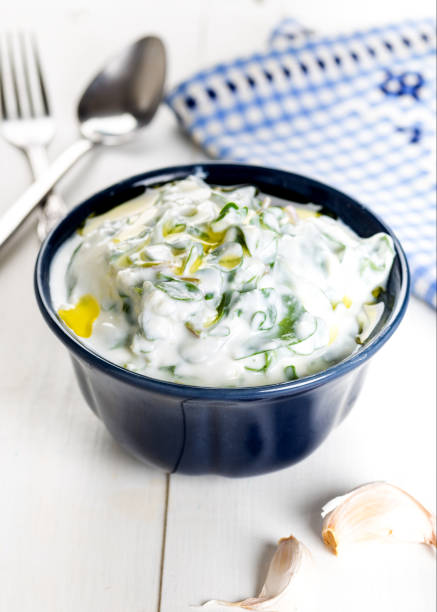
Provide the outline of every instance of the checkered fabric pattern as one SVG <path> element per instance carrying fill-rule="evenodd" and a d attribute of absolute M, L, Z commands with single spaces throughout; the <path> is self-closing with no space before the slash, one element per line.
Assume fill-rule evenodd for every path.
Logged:
<path fill-rule="evenodd" d="M 320 36 L 289 19 L 282 22 L 272 34 L 267 51 L 212 67 L 198 73 L 176 87 L 168 96 L 167 102 L 191 137 L 211 156 L 281 168 L 314 177 L 350 194 L 368 206 L 391 226 L 401 241 L 409 259 L 414 294 L 436 306 L 435 187 L 436 36 L 434 20 L 412 21 L 345 35 Z"/>

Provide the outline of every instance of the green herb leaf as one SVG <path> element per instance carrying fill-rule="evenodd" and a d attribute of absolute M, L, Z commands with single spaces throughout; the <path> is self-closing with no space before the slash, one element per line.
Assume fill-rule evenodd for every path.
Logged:
<path fill-rule="evenodd" d="M 269 305 L 267 309 L 267 320 L 263 327 L 261 327 L 261 329 L 266 330 L 268 330 L 272 328 L 275 323 L 277 315 L 277 311 L 274 305 Z"/>
<path fill-rule="evenodd" d="M 122 311 L 126 316 L 127 319 L 130 324 L 135 324 L 136 322 L 135 310 L 133 306 L 133 303 L 130 297 L 120 292 L 119 293 L 120 297 L 122 300 Z"/>
<path fill-rule="evenodd" d="M 326 240 L 330 249 L 338 258 L 341 262 L 343 260 L 346 249 L 345 244 L 341 242 L 329 234 L 322 232 L 322 234 Z"/>
<path fill-rule="evenodd" d="M 284 374 L 288 382 L 289 381 L 295 380 L 299 378 L 296 372 L 296 369 L 294 365 L 289 365 L 284 368 Z"/>
<path fill-rule="evenodd" d="M 257 283 L 260 277 L 259 275 L 254 275 L 245 282 L 243 284 L 239 289 L 240 293 L 246 293 L 250 291 L 252 291 L 256 289 Z"/>
<path fill-rule="evenodd" d="M 209 331 L 209 335 L 213 337 L 226 337 L 230 335 L 230 328 L 224 325 L 218 325 L 213 328 L 213 329 Z"/>
<path fill-rule="evenodd" d="M 221 210 L 218 216 L 213 222 L 213 223 L 221 220 L 228 214 L 231 209 L 237 210 L 238 212 L 239 208 L 238 205 L 232 202 L 228 202 Z"/>
<path fill-rule="evenodd" d="M 160 370 L 168 373 L 176 377 L 177 375 L 175 374 L 176 366 L 177 365 L 172 365 L 168 366 L 160 366 L 159 369 Z"/>
<path fill-rule="evenodd" d="M 208 327 L 210 328 L 217 325 L 221 319 L 229 314 L 231 302 L 232 301 L 233 291 L 225 291 L 217 308 L 217 312 L 216 316 L 213 320 Z"/>
<path fill-rule="evenodd" d="M 210 254 L 217 258 L 217 262 L 220 267 L 225 270 L 230 271 L 234 270 L 239 267 L 242 263 L 244 255 L 243 254 L 243 250 L 240 244 L 236 242 L 227 242 L 216 249 Z"/>
<path fill-rule="evenodd" d="M 262 311 L 257 311 L 252 315 L 251 320 L 251 326 L 255 329 L 262 329 L 262 325 L 263 325 L 267 317 L 266 313 Z"/>
<path fill-rule="evenodd" d="M 266 331 L 272 329 L 274 324 L 276 320 L 277 313 L 276 308 L 272 305 L 267 306 L 267 312 L 261 311 L 256 311 L 253 315 L 251 319 L 251 325 L 256 329 L 262 330 Z"/>
<path fill-rule="evenodd" d="M 183 301 L 197 301 L 203 298 L 202 292 L 200 290 L 195 284 L 188 281 L 184 281 L 161 275 L 160 280 L 155 283 L 155 287 L 165 293 L 173 299 Z"/>
<path fill-rule="evenodd" d="M 259 218 L 260 226 L 264 229 L 270 230 L 275 233 L 279 233 L 279 227 L 278 222 L 275 216 L 269 211 L 264 211 L 259 214 Z"/>
<path fill-rule="evenodd" d="M 299 320 L 304 313 L 305 310 L 301 303 L 293 296 L 283 296 L 283 301 L 287 309 L 287 314 L 279 323 L 279 338 L 288 342 L 294 342 L 298 341 L 296 333 L 296 327 Z"/>
<path fill-rule="evenodd" d="M 172 226 L 166 227 L 165 227 L 163 231 L 164 236 L 166 236 L 184 232 L 186 229 L 186 224 L 184 223 L 178 223 Z"/>
<path fill-rule="evenodd" d="M 367 268 L 369 268 L 373 271 L 377 271 L 379 272 L 384 270 L 385 269 L 385 265 L 384 263 L 380 264 L 378 264 L 373 261 L 368 257 L 364 257 L 361 261 L 360 268 L 360 274 L 362 275 Z"/>
<path fill-rule="evenodd" d="M 236 226 L 233 228 L 235 231 L 235 241 L 240 244 L 242 248 L 245 255 L 251 255 L 250 251 L 248 247 L 246 239 L 244 233 L 240 227 Z"/>
<path fill-rule="evenodd" d="M 264 359 L 264 364 L 259 368 L 252 368 L 248 366 L 245 366 L 245 369 L 249 371 L 257 372 L 262 373 L 266 373 L 272 363 L 273 357 L 272 351 L 266 351 L 263 353 Z"/>
<path fill-rule="evenodd" d="M 186 329 L 188 329 L 191 333 L 197 337 L 200 337 L 201 335 L 201 331 L 196 328 L 191 321 L 186 321 L 185 324 Z"/>

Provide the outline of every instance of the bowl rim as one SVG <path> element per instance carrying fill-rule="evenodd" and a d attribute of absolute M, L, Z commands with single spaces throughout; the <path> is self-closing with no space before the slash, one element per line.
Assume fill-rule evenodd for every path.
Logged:
<path fill-rule="evenodd" d="M 173 395 L 193 399 L 216 399 L 227 401 L 246 399 L 259 399 L 273 396 L 296 395 L 335 379 L 364 364 L 391 336 L 404 316 L 408 302 L 410 290 L 410 273 L 405 253 L 399 241 L 393 232 L 376 214 L 347 194 L 313 178 L 279 169 L 249 164 L 220 162 L 203 162 L 160 168 L 126 178 L 94 194 L 71 209 L 68 213 L 51 231 L 41 246 L 37 258 L 34 271 L 34 287 L 38 305 L 45 320 L 54 333 L 74 355 L 106 373 L 132 385 L 167 395 Z M 154 378 L 128 370 L 106 359 L 82 343 L 62 325 L 51 303 L 50 284 L 44 282 L 44 272 L 49 278 L 51 263 L 55 254 L 62 244 L 73 232 L 68 233 L 68 226 L 72 217 L 76 215 L 80 209 L 87 207 L 95 200 L 99 200 L 130 187 L 141 186 L 145 187 L 179 179 L 194 173 L 204 173 L 208 174 L 208 170 L 219 166 L 234 170 L 245 170 L 249 172 L 260 172 L 279 177 L 285 175 L 289 178 L 303 179 L 316 188 L 321 188 L 348 200 L 352 206 L 357 207 L 376 220 L 393 239 L 396 255 L 399 260 L 401 275 L 401 285 L 397 302 L 384 326 L 367 345 L 338 363 L 316 374 L 297 380 L 258 386 L 234 387 L 216 387 L 189 385 Z M 57 235 L 63 231 L 67 231 L 62 240 L 57 240 Z"/>

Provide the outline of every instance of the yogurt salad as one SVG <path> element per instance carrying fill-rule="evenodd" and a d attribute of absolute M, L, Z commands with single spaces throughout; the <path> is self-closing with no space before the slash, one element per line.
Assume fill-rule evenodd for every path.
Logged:
<path fill-rule="evenodd" d="M 366 341 L 382 314 L 385 305 L 381 299 L 394 258 L 392 238 L 382 232 L 363 240 L 341 221 L 330 217 L 313 205 L 300 206 L 264 195 L 253 186 L 218 187 L 209 185 L 195 175 L 185 179 L 149 189 L 142 195 L 99 216 L 89 217 L 81 228 L 58 250 L 51 269 L 51 296 L 59 317 L 86 346 L 106 359 L 132 371 L 158 379 L 201 386 L 238 387 L 279 383 L 305 377 L 323 370 L 351 355 Z"/>

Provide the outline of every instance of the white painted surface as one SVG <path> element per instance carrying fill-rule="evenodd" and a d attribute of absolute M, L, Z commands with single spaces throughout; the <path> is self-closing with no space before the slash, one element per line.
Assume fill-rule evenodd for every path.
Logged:
<path fill-rule="evenodd" d="M 80 397 L 66 353 L 43 323 L 33 298 L 32 270 L 38 244 L 30 226 L 15 242 L 0 266 L 0 611 L 15 612 L 153 612 L 157 611 L 165 496 L 165 476 L 130 459 L 114 444 Z M 435 315 L 427 306 L 413 299 L 402 327 L 374 359 L 362 395 L 350 416 L 317 452 L 301 464 L 277 474 L 235 481 L 214 477 L 171 477 L 167 536 L 163 580 L 162 612 L 179 612 L 212 597 L 233 599 L 256 593 L 277 538 L 293 533 L 309 545 L 318 563 L 321 584 L 314 587 L 322 593 L 321 611 L 428 612 L 435 609 L 435 558 L 425 547 L 368 545 L 350 556 L 337 559 L 324 550 L 319 537 L 319 509 L 325 500 L 368 480 L 385 479 L 405 488 L 431 508 L 435 507 Z M 51 151 L 54 155 L 75 138 L 74 103 L 82 86 L 112 52 L 145 31 L 163 35 L 169 51 L 169 85 L 201 66 L 261 47 L 278 17 L 288 13 L 317 29 L 353 28 L 410 16 L 432 15 L 436 10 L 431 0 L 354 3 L 339 0 L 295 2 L 287 0 L 153 0 L 115 2 L 79 0 L 17 0 L 0 6 L 1 28 L 29 26 L 37 32 L 59 126 Z M 153 124 L 133 144 L 92 155 L 63 181 L 59 190 L 71 205 L 117 179 L 151 168 L 203 159 L 205 155 L 184 139 L 168 109 L 162 108 Z M 0 211 L 19 195 L 31 177 L 23 158 L 0 138 Z"/>

